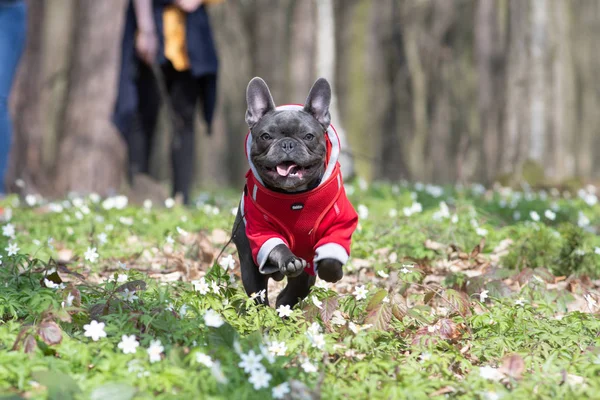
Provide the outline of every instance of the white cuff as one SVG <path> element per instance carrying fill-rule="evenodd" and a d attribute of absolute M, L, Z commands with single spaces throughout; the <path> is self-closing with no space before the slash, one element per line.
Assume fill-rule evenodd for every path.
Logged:
<path fill-rule="evenodd" d="M 257 261 L 259 265 L 259 272 L 263 274 L 271 274 L 275 272 L 279 271 L 278 266 L 268 266 L 266 265 L 268 258 L 268 256 L 273 249 L 275 247 L 280 244 L 286 244 L 283 240 L 279 238 L 271 238 L 264 242 L 259 251 L 257 257 Z"/>
<path fill-rule="evenodd" d="M 334 259 L 339 261 L 340 263 L 344 264 L 349 260 L 349 255 L 346 251 L 344 247 L 336 243 L 327 243 L 320 246 L 316 249 L 314 258 L 315 272 L 317 271 L 318 261 L 328 258 Z"/>

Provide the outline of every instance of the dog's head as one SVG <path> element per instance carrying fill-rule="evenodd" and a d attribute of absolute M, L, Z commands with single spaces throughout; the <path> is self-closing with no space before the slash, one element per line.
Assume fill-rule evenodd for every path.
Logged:
<path fill-rule="evenodd" d="M 265 186 L 275 191 L 292 193 L 311 189 L 317 186 L 324 172 L 327 149 L 325 135 L 330 123 L 329 105 L 331 98 L 331 89 L 329 83 L 323 78 L 318 79 L 311 89 L 303 108 L 296 110 L 277 110 L 267 84 L 260 78 L 256 77 L 251 80 L 247 88 L 247 104 L 246 121 L 250 129 L 252 140 L 249 156 Z"/>

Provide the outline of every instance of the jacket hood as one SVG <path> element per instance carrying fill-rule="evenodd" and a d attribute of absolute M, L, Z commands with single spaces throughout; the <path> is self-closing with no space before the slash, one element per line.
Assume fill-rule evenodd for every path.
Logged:
<path fill-rule="evenodd" d="M 326 131 L 327 151 L 326 166 L 324 174 L 319 184 L 320 185 L 325 182 L 333 173 L 337 164 L 340 152 L 341 151 L 339 138 L 333 125 L 331 123 Z M 250 153 L 252 142 L 252 136 L 249 130 L 246 137 L 246 154 L 251 171 L 257 181 L 264 186 L 264 184 L 250 158 Z M 276 110 L 302 110 L 304 106 L 299 104 L 295 105 L 284 105 L 276 107 Z"/>

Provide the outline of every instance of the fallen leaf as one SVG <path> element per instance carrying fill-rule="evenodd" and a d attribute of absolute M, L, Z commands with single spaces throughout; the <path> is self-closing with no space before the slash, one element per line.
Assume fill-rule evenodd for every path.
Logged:
<path fill-rule="evenodd" d="M 441 319 L 435 324 L 436 330 L 441 338 L 447 340 L 454 340 L 460 337 L 461 334 L 455 322 L 449 319 L 443 318 L 445 319 Z"/>
<path fill-rule="evenodd" d="M 516 354 L 509 354 L 503 358 L 501 368 L 500 366 L 500 371 L 506 375 L 516 380 L 521 379 L 524 371 L 525 371 L 525 364 L 523 359 L 520 355 Z"/>
<path fill-rule="evenodd" d="M 446 250 L 448 246 L 444 244 L 427 239 L 424 244 L 424 247 L 431 250 L 438 251 Z"/>
<path fill-rule="evenodd" d="M 59 326 L 55 322 L 51 321 L 43 321 L 39 326 L 37 332 L 42 340 L 49 345 L 61 343 L 62 339 L 62 332 Z"/>
<path fill-rule="evenodd" d="M 65 264 L 69 262 L 73 259 L 73 254 L 74 254 L 72 250 L 66 248 L 58 250 L 57 255 L 57 262 Z"/>
<path fill-rule="evenodd" d="M 30 353 L 34 351 L 37 347 L 37 343 L 35 339 L 34 335 L 30 334 L 25 338 L 24 343 L 24 352 L 26 353 Z"/>
<path fill-rule="evenodd" d="M 450 386 L 445 386 L 429 394 L 429 397 L 433 397 L 438 396 L 445 394 L 452 393 L 456 391 L 456 389 Z"/>
<path fill-rule="evenodd" d="M 479 244 L 475 246 L 475 247 L 472 251 L 470 257 L 472 258 L 476 258 L 483 250 L 485 243 L 485 238 L 482 237 Z"/>
<path fill-rule="evenodd" d="M 379 289 L 371 298 L 366 308 L 367 313 L 368 312 L 372 310 L 380 304 L 381 304 L 383 300 L 388 294 L 387 290 L 383 289 Z"/>
<path fill-rule="evenodd" d="M 324 323 L 328 323 L 331 319 L 334 313 L 338 306 L 338 302 L 337 297 L 329 297 L 321 301 L 323 302 L 322 307 L 319 312 Z"/>
<path fill-rule="evenodd" d="M 230 240 L 231 234 L 221 229 L 214 229 L 211 233 L 211 234 L 209 238 L 212 243 L 215 244 L 221 245 L 226 243 Z"/>
<path fill-rule="evenodd" d="M 453 289 L 446 289 L 444 296 L 448 301 L 455 309 L 459 314 L 464 315 L 470 315 L 470 302 L 467 293 L 457 291 Z"/>
<path fill-rule="evenodd" d="M 365 320 L 365 324 L 372 324 L 375 329 L 382 330 L 387 330 L 392 316 L 392 310 L 388 303 L 379 303 L 369 312 Z"/>

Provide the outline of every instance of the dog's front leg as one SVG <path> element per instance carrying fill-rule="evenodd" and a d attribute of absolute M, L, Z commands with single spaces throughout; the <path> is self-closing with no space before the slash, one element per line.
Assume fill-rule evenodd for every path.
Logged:
<path fill-rule="evenodd" d="M 279 244 L 273 248 L 268 257 L 268 262 L 278 267 L 280 272 L 287 277 L 297 277 L 302 273 L 307 266 L 307 262 L 301 258 L 295 256 L 285 244 Z"/>

